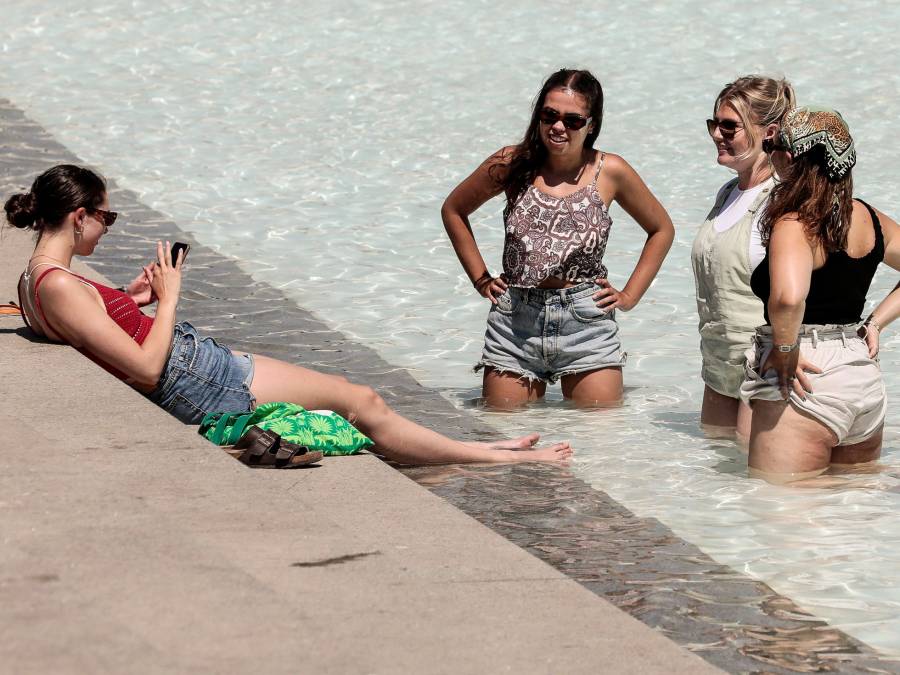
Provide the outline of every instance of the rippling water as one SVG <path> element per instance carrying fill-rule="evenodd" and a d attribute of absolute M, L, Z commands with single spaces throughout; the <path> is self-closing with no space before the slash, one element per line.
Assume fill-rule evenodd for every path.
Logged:
<path fill-rule="evenodd" d="M 727 173 L 716 165 L 703 122 L 721 85 L 740 74 L 759 71 L 791 77 L 801 100 L 840 108 L 856 137 L 860 158 L 855 174 L 857 193 L 894 215 L 894 157 L 898 75 L 893 54 L 900 7 L 879 1 L 815 6 L 795 0 L 722 6 L 697 1 L 564 4 L 467 0 L 440 2 L 211 2 L 111 0 L 79 10 L 60 0 L 6 0 L 0 30 L 0 95 L 9 98 L 78 154 L 219 251 L 243 260 L 247 269 L 284 290 L 349 336 L 365 342 L 461 406 L 471 406 L 481 383 L 469 370 L 479 356 L 487 306 L 471 289 L 444 235 L 438 212 L 444 196 L 488 154 L 522 135 L 532 99 L 545 75 L 564 65 L 588 66 L 603 80 L 608 103 L 599 146 L 629 159 L 670 211 L 679 234 L 660 276 L 637 309 L 619 318 L 628 357 L 626 407 L 594 414 L 568 410 L 556 389 L 547 403 L 510 416 L 474 412 L 501 429 L 539 429 L 550 439 L 569 438 L 577 444 L 577 473 L 642 516 L 654 516 L 718 560 L 760 579 L 830 622 L 887 652 L 900 654 L 900 462 L 897 451 L 900 427 L 889 417 L 881 472 L 840 477 L 831 489 L 778 488 L 746 477 L 744 457 L 728 442 L 705 439 L 697 430 L 701 385 L 689 251 L 693 235 Z M 640 252 L 642 231 L 617 207 L 607 261 L 613 283 L 624 283 Z M 486 259 L 497 271 L 502 241 L 501 202 L 495 199 L 471 219 Z M 889 330 L 881 355 L 890 397 L 899 400 L 900 340 Z M 897 275 L 881 271 L 871 297 L 883 295 Z"/>

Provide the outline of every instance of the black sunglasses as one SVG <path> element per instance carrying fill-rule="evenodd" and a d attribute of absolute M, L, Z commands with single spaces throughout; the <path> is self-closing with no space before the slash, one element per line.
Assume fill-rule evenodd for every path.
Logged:
<path fill-rule="evenodd" d="M 552 125 L 561 120 L 565 128 L 571 130 L 580 130 L 586 125 L 591 118 L 582 116 L 575 113 L 569 113 L 563 114 L 551 108 L 542 108 L 539 113 L 539 119 L 542 124 Z"/>
<path fill-rule="evenodd" d="M 95 208 L 91 209 L 91 213 L 99 215 L 105 227 L 108 228 L 113 225 L 116 220 L 118 216 L 118 213 L 114 211 L 109 211 Z"/>
<path fill-rule="evenodd" d="M 790 152 L 790 147 L 781 143 L 780 139 L 771 139 L 767 138 L 762 140 L 762 150 L 767 154 L 771 154 L 772 152 L 779 151 Z"/>
<path fill-rule="evenodd" d="M 721 120 L 715 119 L 707 119 L 706 122 L 708 132 L 711 137 L 717 128 L 718 128 L 724 137 L 732 138 L 743 126 L 734 120 L 725 119 Z"/>

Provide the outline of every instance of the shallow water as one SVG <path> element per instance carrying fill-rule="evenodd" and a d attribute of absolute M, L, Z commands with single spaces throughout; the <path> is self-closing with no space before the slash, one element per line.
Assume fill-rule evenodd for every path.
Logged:
<path fill-rule="evenodd" d="M 641 516 L 654 516 L 717 560 L 767 582 L 805 608 L 884 651 L 900 654 L 900 489 L 899 426 L 889 416 L 881 472 L 845 476 L 831 489 L 788 489 L 747 478 L 744 457 L 728 442 L 705 439 L 697 429 L 701 385 L 689 251 L 693 233 L 728 174 L 718 167 L 703 122 L 721 85 L 753 70 L 790 76 L 802 101 L 836 106 L 848 119 L 858 147 L 857 193 L 893 214 L 893 126 L 899 77 L 892 57 L 900 7 L 874 2 L 812 7 L 801 1 L 753 3 L 736 12 L 699 3 L 597 3 L 571 8 L 506 2 L 304 2 L 301 9 L 288 3 L 111 0 L 84 10 L 58 0 L 6 0 L 0 32 L 0 95 L 9 98 L 68 147 L 207 243 L 244 261 L 247 270 L 283 289 L 347 336 L 363 341 L 462 407 L 477 399 L 481 381 L 469 371 L 479 356 L 487 306 L 471 289 L 444 234 L 438 212 L 445 194 L 486 156 L 523 133 L 532 98 L 546 74 L 563 64 L 590 67 L 602 78 L 608 100 L 600 147 L 628 158 L 668 208 L 679 234 L 662 272 L 640 306 L 619 318 L 628 357 L 626 407 L 591 414 L 570 410 L 552 390 L 548 403 L 511 415 L 474 412 L 501 430 L 538 429 L 549 439 L 572 438 L 578 450 L 576 473 Z M 607 260 L 613 284 L 625 283 L 640 250 L 643 232 L 615 206 Z M 497 272 L 502 237 L 497 199 L 471 219 L 486 259 Z M 889 330 L 881 356 L 890 397 L 897 401 L 900 340 Z M 883 270 L 870 296 L 881 296 L 897 277 Z"/>

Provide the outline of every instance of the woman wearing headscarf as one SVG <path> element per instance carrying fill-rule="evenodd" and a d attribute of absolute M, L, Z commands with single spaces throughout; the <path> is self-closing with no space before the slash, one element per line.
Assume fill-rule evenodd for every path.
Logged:
<path fill-rule="evenodd" d="M 854 464 L 872 461 L 880 456 L 886 397 L 877 355 L 879 333 L 900 314 L 900 289 L 895 288 L 864 322 L 861 318 L 872 279 L 881 261 L 900 270 L 900 228 L 895 221 L 852 195 L 851 171 L 857 156 L 848 127 L 838 111 L 806 107 L 791 111 L 781 125 L 776 151 L 786 161 L 781 180 L 773 189 L 761 225 L 766 255 L 751 277 L 752 290 L 765 304 L 765 323 L 756 331 L 755 346 L 748 351 L 747 376 L 741 388 L 741 398 L 753 407 L 749 462 L 751 472 L 778 483 L 808 477 L 824 472 L 832 464 Z"/>

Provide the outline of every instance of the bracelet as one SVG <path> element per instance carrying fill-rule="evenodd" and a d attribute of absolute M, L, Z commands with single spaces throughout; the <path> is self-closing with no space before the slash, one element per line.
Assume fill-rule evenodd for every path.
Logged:
<path fill-rule="evenodd" d="M 882 331 L 882 327 L 878 321 L 874 319 L 874 315 L 869 315 L 864 322 L 863 325 L 866 326 L 872 325 L 880 332 Z"/>
<path fill-rule="evenodd" d="M 486 283 L 492 281 L 494 278 L 490 275 L 489 271 L 485 271 L 478 279 L 473 282 L 473 286 L 475 289 L 480 291 L 480 287 Z"/>
<path fill-rule="evenodd" d="M 799 348 L 799 338 L 795 343 L 791 344 L 773 344 L 773 349 L 780 352 L 785 353 L 789 353 Z"/>

